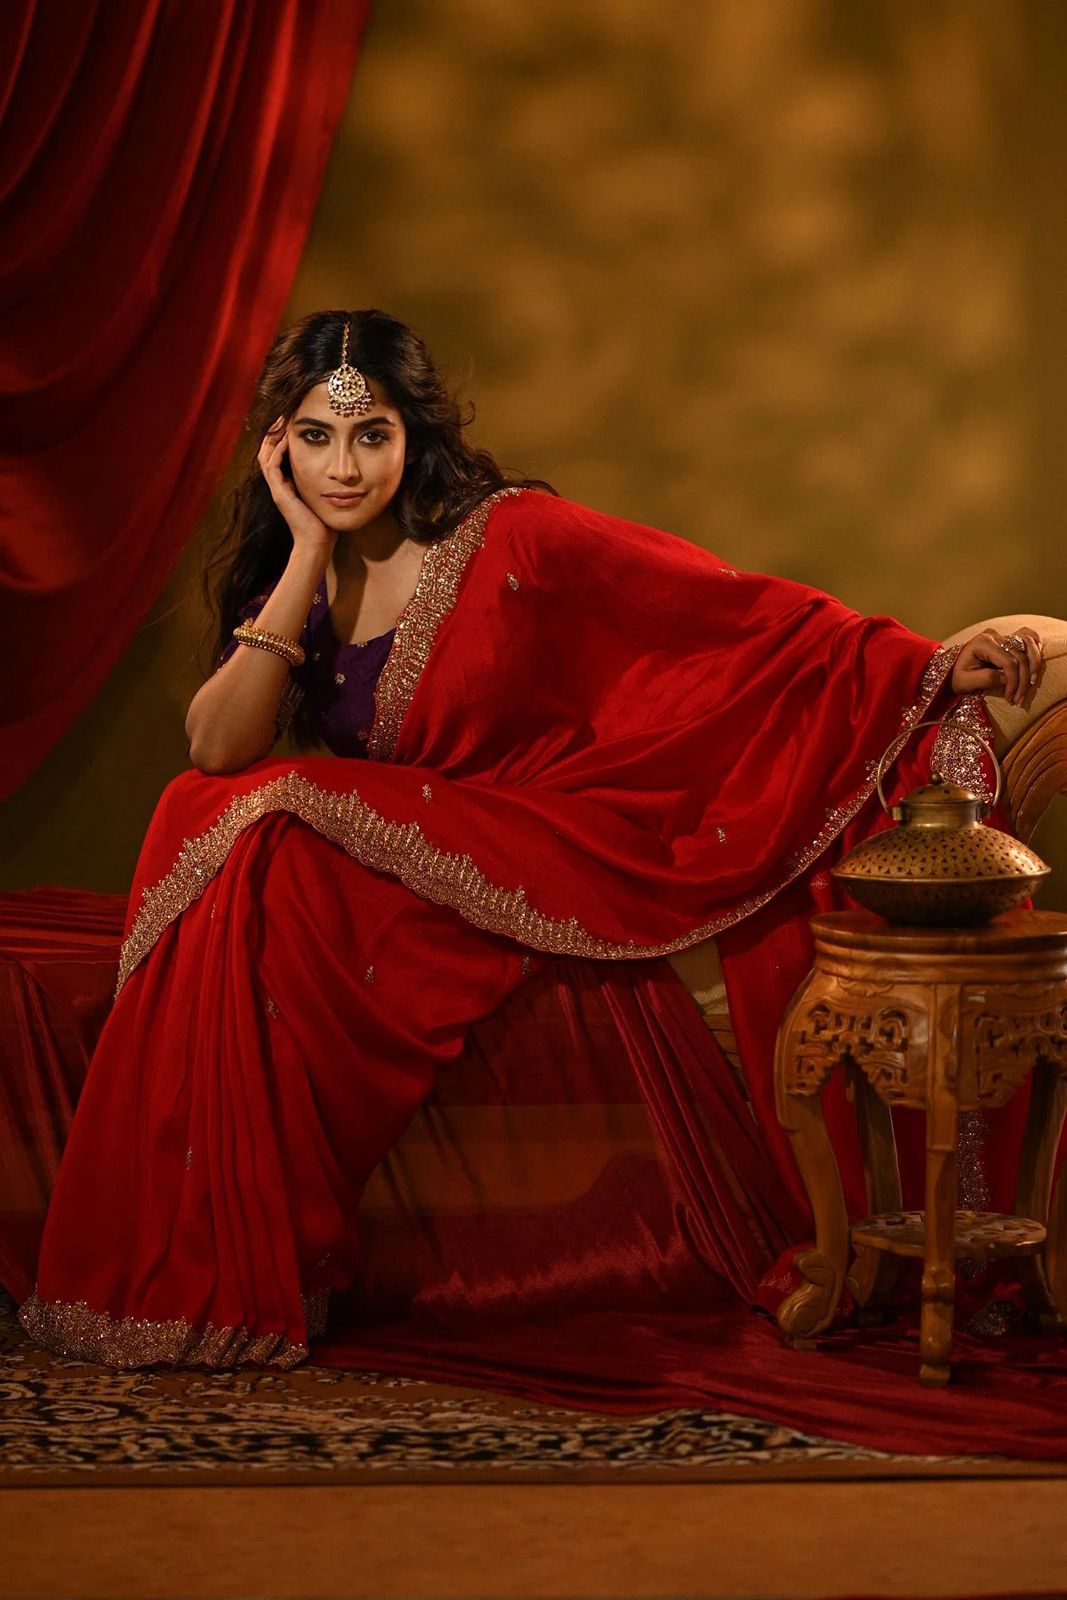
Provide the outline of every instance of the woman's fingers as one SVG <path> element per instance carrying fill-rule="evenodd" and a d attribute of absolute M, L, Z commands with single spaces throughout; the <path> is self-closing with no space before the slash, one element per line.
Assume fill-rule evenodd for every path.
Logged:
<path fill-rule="evenodd" d="M 258 460 L 261 467 L 266 471 L 272 463 L 276 448 L 276 441 L 269 432 L 263 439 L 258 454 Z"/>
<path fill-rule="evenodd" d="M 288 437 L 283 418 L 279 418 L 268 431 L 261 444 L 258 456 L 259 463 L 276 502 L 291 487 L 281 470 L 281 460 L 288 446 Z"/>
<path fill-rule="evenodd" d="M 275 484 L 276 470 L 274 463 L 275 446 L 271 444 L 268 439 L 264 441 L 259 453 L 259 464 L 265 479 L 273 492 Z"/>
<path fill-rule="evenodd" d="M 268 430 L 262 441 L 260 449 L 260 458 L 262 459 L 265 453 L 269 456 L 275 452 L 280 444 L 287 441 L 287 431 L 285 427 L 283 418 L 279 418 Z"/>
<path fill-rule="evenodd" d="M 1005 681 L 1005 699 L 1012 705 L 1019 705 L 1028 688 L 1028 673 L 1025 669 L 1026 665 L 1026 655 L 1001 644 L 1000 648 L 1006 660 L 1004 667 Z"/>
<path fill-rule="evenodd" d="M 1005 637 L 996 632 L 986 631 L 976 635 L 963 645 L 952 679 L 953 688 L 958 692 L 987 692 L 1000 689 L 1006 701 L 1014 705 L 1023 705 L 1037 679 L 1043 658 L 1042 637 L 1028 625 Z"/>
<path fill-rule="evenodd" d="M 1022 676 L 1020 669 L 1022 657 L 1004 646 L 995 635 L 985 633 L 975 636 L 971 643 L 977 662 L 984 661 L 998 670 L 1003 676 L 1004 697 L 1010 703 L 1016 704 Z"/>
<path fill-rule="evenodd" d="M 269 459 L 271 469 L 280 474 L 280 463 L 286 447 L 286 440 L 284 434 L 272 444 Z"/>
<path fill-rule="evenodd" d="M 1018 680 L 1015 693 L 1007 696 L 1012 704 L 1022 705 L 1036 680 L 1042 657 L 1042 646 L 1040 637 L 1035 630 L 1029 627 L 1021 627 L 1001 642 L 1015 658 L 1018 665 Z"/>
<path fill-rule="evenodd" d="M 281 466 L 289 447 L 289 436 L 282 417 L 263 436 L 258 454 L 259 464 L 275 505 L 286 523 L 295 542 L 299 541 L 310 550 L 329 553 L 336 538 L 304 502 L 294 479 L 287 476 Z"/>
<path fill-rule="evenodd" d="M 1026 646 L 1027 660 L 1029 671 L 1029 685 L 1033 686 L 1037 681 L 1038 674 L 1043 658 L 1043 642 L 1040 635 L 1033 628 L 1025 627 L 1018 630 L 1019 634 Z"/>

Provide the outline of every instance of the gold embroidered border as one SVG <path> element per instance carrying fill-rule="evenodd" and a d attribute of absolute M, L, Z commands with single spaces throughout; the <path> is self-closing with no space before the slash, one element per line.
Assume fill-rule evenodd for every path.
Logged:
<path fill-rule="evenodd" d="M 375 695 L 376 712 L 366 748 L 371 759 L 390 760 L 394 754 L 400 728 L 442 622 L 455 605 L 460 581 L 472 556 L 483 544 L 486 523 L 493 508 L 504 498 L 529 491 L 515 485 L 495 491 L 482 500 L 449 536 L 427 547 L 416 591 L 398 620 L 394 640 L 378 680 Z"/>
<path fill-rule="evenodd" d="M 454 908 L 471 924 L 548 953 L 599 959 L 637 959 L 669 954 L 689 947 L 737 923 L 767 902 L 820 856 L 873 793 L 877 763 L 871 761 L 864 784 L 846 804 L 828 810 L 822 829 L 808 845 L 787 859 L 779 879 L 731 911 L 671 941 L 656 945 L 603 940 L 589 933 L 575 916 L 555 919 L 530 905 L 523 885 L 510 889 L 488 881 L 469 853 L 453 854 L 431 843 L 416 822 L 398 823 L 385 818 L 357 796 L 324 790 L 293 769 L 245 795 L 237 796 L 208 831 L 185 842 L 170 873 L 152 888 L 146 888 L 141 909 L 121 950 L 115 995 L 167 926 L 197 898 L 213 875 L 221 868 L 241 831 L 265 815 L 280 810 L 294 814 L 362 864 L 394 876 L 422 898 Z M 889 751 L 895 761 L 916 722 L 920 721 L 952 667 L 961 645 L 936 651 L 924 674 L 916 704 L 903 709 L 902 726 Z"/>
<path fill-rule="evenodd" d="M 43 1302 L 34 1291 L 19 1309 L 19 1323 L 36 1343 L 61 1355 L 122 1369 L 161 1364 L 180 1366 L 199 1364 L 221 1369 L 255 1362 L 289 1370 L 308 1357 L 308 1345 L 290 1342 L 280 1333 L 254 1334 L 244 1327 L 217 1328 L 210 1322 L 200 1329 L 184 1319 L 154 1321 L 127 1317 L 119 1319 L 93 1309 L 85 1302 Z M 324 1334 L 330 1290 L 302 1296 L 308 1339 Z"/>
<path fill-rule="evenodd" d="M 977 734 L 988 748 L 993 746 L 993 735 L 986 719 L 983 695 L 972 693 L 965 696 L 944 718 L 936 735 L 932 755 L 932 768 L 950 782 L 969 790 L 980 798 L 991 802 L 995 791 L 994 784 L 989 775 L 990 762 L 977 742 L 969 733 Z"/>

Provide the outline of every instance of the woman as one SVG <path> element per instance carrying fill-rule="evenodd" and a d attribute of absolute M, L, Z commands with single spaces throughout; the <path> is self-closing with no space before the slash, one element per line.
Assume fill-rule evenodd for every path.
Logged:
<path fill-rule="evenodd" d="M 35 1291 L 19 1314 L 31 1336 L 56 1350 L 113 1365 L 298 1363 L 323 1327 L 328 1293 L 358 1279 L 357 1211 L 365 1183 L 472 1030 L 555 956 L 610 964 L 620 976 L 726 929 L 739 931 L 726 965 L 749 975 L 763 926 L 769 950 L 792 938 L 791 961 L 774 960 L 775 982 L 796 981 L 805 946 L 799 890 L 826 897 L 820 869 L 846 830 L 870 831 L 872 766 L 888 745 L 898 757 L 914 723 L 996 683 L 1021 702 L 1038 672 L 1040 640 L 982 635 L 949 652 L 887 618 L 865 619 L 807 586 L 739 572 L 686 541 L 561 500 L 544 485 L 509 482 L 486 452 L 474 451 L 420 339 L 391 316 L 316 312 L 280 336 L 267 359 L 251 421 L 263 445 L 237 496 L 219 596 L 220 664 L 192 701 L 186 724 L 193 767 L 166 788 L 135 869 L 115 1004 L 95 1052 L 49 1211 Z M 771 1115 L 766 1062 L 746 1060 L 755 1121 L 728 1071 L 708 1075 L 699 1112 L 719 1132 L 709 1234 L 731 1235 L 730 1252 L 707 1240 L 708 1259 L 744 1293 L 797 1226 L 801 1194 Z M 302 749 L 321 739 L 333 755 L 269 756 L 288 720 Z M 643 1089 L 650 1104 L 671 1096 L 652 1080 Z"/>

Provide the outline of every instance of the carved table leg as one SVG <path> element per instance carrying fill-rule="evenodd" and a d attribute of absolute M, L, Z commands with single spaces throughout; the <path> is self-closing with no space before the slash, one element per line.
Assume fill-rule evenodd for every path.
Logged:
<path fill-rule="evenodd" d="M 891 1109 L 880 1097 L 861 1070 L 852 1065 L 849 1074 L 855 1107 L 857 1128 L 865 1173 L 868 1212 L 872 1214 L 898 1212 L 902 1206 L 902 1195 Z M 847 1276 L 847 1286 L 860 1308 L 876 1307 L 885 1303 L 896 1284 L 900 1258 L 888 1252 L 860 1247 Z"/>
<path fill-rule="evenodd" d="M 1061 1280 L 1066 1265 L 1063 1261 L 1063 1231 L 1067 1215 L 1050 1222 L 1050 1200 L 1053 1170 L 1067 1106 L 1067 1086 L 1057 1065 L 1040 1057 L 1034 1066 L 1030 1101 L 1017 1181 L 1015 1209 L 1018 1214 L 1047 1225 L 1050 1233 L 1042 1256 L 1021 1257 L 1018 1262 L 1021 1283 L 1029 1305 L 1052 1327 L 1057 1321 L 1057 1297 L 1061 1314 L 1067 1312 L 1064 1299 L 1067 1283 L 1061 1282 L 1058 1296 L 1052 1288 L 1053 1270 Z"/>
<path fill-rule="evenodd" d="M 1067 1323 L 1067 1164 L 1060 1173 L 1052 1203 L 1048 1223 L 1048 1230 L 1044 1258 L 1044 1273 L 1049 1297 L 1060 1319 Z"/>
<path fill-rule="evenodd" d="M 797 1252 L 793 1262 L 807 1282 L 782 1301 L 776 1316 L 781 1328 L 792 1340 L 805 1340 L 827 1327 L 834 1315 L 842 1290 L 848 1258 L 849 1230 L 843 1192 L 835 1158 L 823 1118 L 820 1096 L 788 1096 L 785 1125 L 811 1203 L 815 1222 L 815 1249 Z"/>
<path fill-rule="evenodd" d="M 921 1355 L 920 1382 L 927 1386 L 941 1386 L 949 1381 L 955 1293 L 955 1229 L 957 1194 L 957 1096 L 959 991 L 957 985 L 936 985 L 933 990 L 932 1023 L 929 1051 L 926 1126 L 925 1235 L 920 1341 Z"/>
<path fill-rule="evenodd" d="M 812 1207 L 815 1225 L 815 1249 L 798 1252 L 793 1262 L 806 1282 L 781 1302 L 777 1315 L 778 1324 L 793 1343 L 805 1343 L 830 1324 L 840 1298 L 848 1259 L 849 1231 L 845 1202 L 836 1160 L 822 1114 L 821 1090 L 832 1069 L 828 1061 L 802 1083 L 797 1081 L 796 1050 L 802 1038 L 807 999 L 815 984 L 802 991 L 787 1014 L 779 1033 L 775 1065 L 776 1102 L 779 1120 L 787 1133 Z"/>

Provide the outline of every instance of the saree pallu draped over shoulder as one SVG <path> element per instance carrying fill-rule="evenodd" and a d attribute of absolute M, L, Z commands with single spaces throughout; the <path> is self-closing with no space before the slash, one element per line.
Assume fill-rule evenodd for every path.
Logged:
<path fill-rule="evenodd" d="M 49 1212 L 34 1293 L 19 1313 L 29 1333 L 55 1349 L 112 1364 L 298 1362 L 321 1327 L 328 1292 L 351 1286 L 359 1270 L 357 1211 L 365 1183 L 475 1025 L 553 957 L 645 965 L 744 922 L 809 873 L 870 802 L 878 757 L 899 751 L 947 683 L 955 655 L 887 618 L 866 618 L 801 583 L 740 572 L 687 541 L 535 491 L 510 489 L 489 497 L 452 534 L 431 546 L 379 681 L 367 762 L 323 756 L 268 758 L 233 776 L 184 772 L 164 790 L 142 846 L 132 888 L 114 1006 L 94 1055 Z M 704 1264 L 744 1295 L 797 1225 L 797 1194 L 759 1093 L 751 1109 L 724 1062 L 702 1109 L 725 1169 L 709 1179 L 715 1223 L 705 1230 Z"/>

